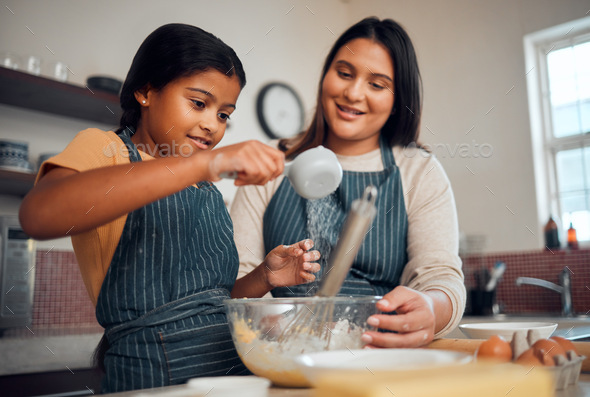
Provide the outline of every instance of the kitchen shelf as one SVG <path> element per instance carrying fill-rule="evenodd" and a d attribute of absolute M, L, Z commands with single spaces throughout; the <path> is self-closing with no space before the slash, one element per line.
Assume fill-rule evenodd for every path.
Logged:
<path fill-rule="evenodd" d="M 85 87 L 61 82 L 51 79 L 5 68 L 0 66 L 0 103 L 32 110 L 73 118 L 93 121 L 114 126 L 118 126 L 121 112 L 118 95 L 89 89 Z"/>
<path fill-rule="evenodd" d="M 0 169 L 0 194 L 3 194 L 19 196 L 24 196 L 33 187 L 36 176 L 36 173 L 28 173 L 3 170 Z"/>
<path fill-rule="evenodd" d="M 117 95 L 97 90 L 92 91 L 88 88 L 22 72 L 0 67 L 0 104 L 8 105 L 81 120 L 92 121 L 113 126 L 117 126 L 122 113 Z M 19 172 L 0 170 L 0 194 L 23 196 L 33 187 L 36 175 Z"/>

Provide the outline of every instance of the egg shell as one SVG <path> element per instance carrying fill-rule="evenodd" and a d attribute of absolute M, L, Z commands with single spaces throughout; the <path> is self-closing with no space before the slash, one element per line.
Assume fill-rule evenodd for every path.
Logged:
<path fill-rule="evenodd" d="M 549 339 L 553 340 L 559 344 L 566 352 L 572 350 L 577 353 L 577 351 L 573 343 L 569 340 L 565 338 L 557 336 L 553 336 Z"/>
<path fill-rule="evenodd" d="M 538 351 L 533 348 L 529 348 L 519 355 L 515 362 L 518 364 L 523 365 L 539 366 L 543 365 L 543 364 Z"/>
<path fill-rule="evenodd" d="M 538 349 L 540 350 L 536 350 L 541 353 L 539 354 L 541 358 L 543 365 L 548 367 L 552 367 L 556 365 L 555 362 L 555 356 L 549 355 L 545 353 L 542 349 Z"/>
<path fill-rule="evenodd" d="M 477 359 L 486 359 L 494 360 L 502 362 L 510 362 L 512 359 L 512 349 L 509 342 L 505 341 L 501 336 L 493 335 L 487 340 L 481 343 L 476 353 Z"/>
<path fill-rule="evenodd" d="M 566 353 L 564 349 L 560 344 L 553 340 L 549 339 L 540 339 L 531 346 L 536 349 L 544 351 L 544 354 L 549 357 L 552 357 L 556 355 L 561 355 L 565 356 Z"/>

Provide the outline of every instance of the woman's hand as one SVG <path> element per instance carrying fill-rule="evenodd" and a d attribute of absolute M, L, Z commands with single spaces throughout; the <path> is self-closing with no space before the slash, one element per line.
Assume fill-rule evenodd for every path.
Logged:
<path fill-rule="evenodd" d="M 403 286 L 398 286 L 386 295 L 377 304 L 377 308 L 384 313 L 396 312 L 398 314 L 381 314 L 370 316 L 366 323 L 384 330 L 397 332 L 398 333 L 369 331 L 363 334 L 362 339 L 367 344 L 366 348 L 390 348 L 394 347 L 405 348 L 410 348 L 424 346 L 432 341 L 435 333 L 435 327 L 436 321 L 433 300 L 429 295 Z"/>
<path fill-rule="evenodd" d="M 281 175 L 284 168 L 284 152 L 258 141 L 252 140 L 240 143 L 223 147 L 213 150 L 209 153 L 212 157 L 208 162 L 209 176 L 209 180 L 213 181 L 217 181 L 224 177 L 234 178 L 236 186 L 246 185 L 250 184 L 263 185 Z"/>
<path fill-rule="evenodd" d="M 282 245 L 277 247 L 270 251 L 261 265 L 263 268 L 267 284 L 269 285 L 270 289 L 277 287 L 295 285 L 313 281 L 316 279 L 314 274 L 320 270 L 320 266 L 316 261 L 320 259 L 320 254 L 318 250 L 310 251 L 313 246 L 313 240 L 306 239 L 292 245 Z"/>

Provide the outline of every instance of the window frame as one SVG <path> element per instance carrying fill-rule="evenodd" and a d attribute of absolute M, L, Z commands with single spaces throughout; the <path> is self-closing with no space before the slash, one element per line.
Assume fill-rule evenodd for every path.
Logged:
<path fill-rule="evenodd" d="M 556 167 L 556 159 L 558 151 L 580 148 L 590 148 L 590 131 L 581 134 L 558 138 L 553 136 L 553 125 L 548 75 L 547 54 L 551 51 L 590 41 L 590 16 L 559 25 L 537 32 L 526 35 L 524 39 L 525 64 L 532 146 L 538 214 L 538 230 L 542 230 L 550 216 L 557 216 L 561 219 L 561 200 L 558 188 L 558 177 Z M 565 230 L 561 230 L 560 239 L 563 247 L 565 243 Z M 580 247 L 590 247 L 590 241 L 580 241 Z M 540 232 L 538 237 L 540 244 L 544 245 L 543 236 Z"/>

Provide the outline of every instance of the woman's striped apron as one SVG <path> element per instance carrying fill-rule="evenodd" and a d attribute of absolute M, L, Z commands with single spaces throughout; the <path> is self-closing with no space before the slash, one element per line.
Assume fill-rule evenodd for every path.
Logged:
<path fill-rule="evenodd" d="M 353 263 L 352 268 L 347 277 L 339 295 L 353 296 L 366 295 L 384 295 L 398 285 L 401 273 L 407 262 L 407 254 L 406 249 L 408 224 L 399 169 L 396 165 L 391 148 L 381 138 L 380 149 L 385 170 L 377 172 L 362 172 L 344 171 L 341 185 L 331 196 L 318 200 L 307 200 L 299 196 L 293 189 L 287 178 L 283 180 L 270 202 L 263 217 L 263 234 L 266 253 L 279 244 L 293 243 L 306 238 L 312 238 L 323 256 L 320 262 L 324 270 L 329 252 L 335 245 L 345 219 L 353 201 L 361 197 L 366 185 L 374 185 L 378 188 L 377 203 L 377 214 Z M 317 289 L 318 281 L 297 286 L 276 288 L 272 291 L 273 296 L 280 297 L 313 295 Z M 321 280 L 321 273 L 316 275 Z"/>

